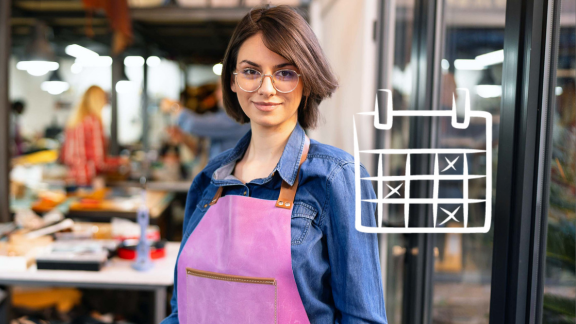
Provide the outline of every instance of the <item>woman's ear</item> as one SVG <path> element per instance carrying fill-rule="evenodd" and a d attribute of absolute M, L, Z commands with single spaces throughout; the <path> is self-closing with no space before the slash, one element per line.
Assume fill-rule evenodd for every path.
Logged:
<path fill-rule="evenodd" d="M 234 74 L 231 74 L 230 83 L 231 90 L 235 93 L 237 92 L 236 87 L 235 78 L 234 80 L 235 76 Z"/>

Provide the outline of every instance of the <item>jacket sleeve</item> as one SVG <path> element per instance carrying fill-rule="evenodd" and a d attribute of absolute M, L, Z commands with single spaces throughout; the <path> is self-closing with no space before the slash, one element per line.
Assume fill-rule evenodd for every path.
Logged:
<path fill-rule="evenodd" d="M 353 163 L 347 163 L 331 173 L 327 181 L 327 200 L 322 215 L 322 225 L 326 234 L 328 254 L 331 272 L 331 288 L 336 309 L 336 323 L 387 323 L 378 248 L 377 235 L 373 233 L 365 233 L 357 231 L 355 227 L 355 203 L 354 199 L 355 195 L 355 175 Z M 375 203 L 362 202 L 361 214 L 362 224 L 366 226 L 375 226 Z M 370 181 L 361 180 L 361 193 L 362 199 L 375 199 L 376 195 Z M 361 169 L 361 178 L 370 176 L 362 164 Z"/>
<path fill-rule="evenodd" d="M 186 242 L 184 235 L 188 226 L 190 222 L 191 217 L 198 203 L 199 196 L 201 196 L 199 190 L 201 190 L 200 179 L 201 181 L 202 172 L 196 176 L 189 190 L 186 201 L 185 212 L 185 216 L 183 224 L 183 238 L 178 254 L 177 262 L 176 262 L 174 270 L 174 285 L 173 290 L 172 297 L 170 302 L 172 310 L 171 314 L 160 323 L 162 324 L 179 324 L 178 315 L 177 292 L 177 276 L 178 261 L 182 250 Z"/>

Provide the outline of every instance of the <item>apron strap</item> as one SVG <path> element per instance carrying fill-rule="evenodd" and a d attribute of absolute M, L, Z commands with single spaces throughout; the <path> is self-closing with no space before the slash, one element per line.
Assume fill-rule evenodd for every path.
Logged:
<path fill-rule="evenodd" d="M 291 187 L 286 181 L 282 181 L 282 183 L 279 197 L 276 203 L 276 207 L 288 209 L 292 208 L 295 196 L 299 181 L 299 173 L 300 167 L 307 157 L 309 149 L 310 144 L 310 140 L 306 134 L 304 146 L 297 173 L 296 179 L 293 185 Z M 217 190 L 212 200 L 208 205 L 213 205 L 217 203 L 223 191 L 224 186 L 220 186 Z"/>
<path fill-rule="evenodd" d="M 220 197 L 222 193 L 224 186 L 220 186 L 217 190 L 214 197 L 210 203 L 209 204 L 209 205 L 213 205 L 216 204 L 216 203 Z"/>
<path fill-rule="evenodd" d="M 281 208 L 292 209 L 295 196 L 299 181 L 299 175 L 300 167 L 307 157 L 309 149 L 310 143 L 310 139 L 305 134 L 305 141 L 303 150 L 294 184 L 291 187 L 286 181 L 282 181 L 281 189 L 280 192 L 279 197 L 277 201 L 275 206 Z"/>

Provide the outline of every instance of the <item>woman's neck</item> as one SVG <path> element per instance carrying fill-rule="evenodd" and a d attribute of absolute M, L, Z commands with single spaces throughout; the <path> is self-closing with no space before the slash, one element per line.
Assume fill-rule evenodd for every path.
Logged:
<path fill-rule="evenodd" d="M 294 122 L 288 121 L 274 127 L 265 127 L 252 123 L 251 126 L 252 132 L 250 144 L 246 152 L 246 162 L 261 161 L 259 162 L 270 161 L 274 161 L 274 165 L 279 160 L 286 144 L 296 124 L 296 119 Z"/>

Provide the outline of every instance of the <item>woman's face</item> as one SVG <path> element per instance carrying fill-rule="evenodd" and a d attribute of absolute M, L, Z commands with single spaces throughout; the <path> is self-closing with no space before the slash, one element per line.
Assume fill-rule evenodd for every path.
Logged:
<path fill-rule="evenodd" d="M 251 122 L 264 127 L 273 127 L 282 125 L 286 123 L 296 123 L 298 115 L 297 110 L 301 100 L 303 91 L 303 86 L 301 78 L 297 86 L 292 92 L 286 93 L 277 92 L 273 85 L 271 78 L 267 76 L 263 79 L 261 87 L 257 91 L 251 92 L 247 92 L 238 87 L 235 81 L 236 75 L 232 75 L 231 84 L 232 91 L 236 93 L 241 107 L 246 115 L 250 118 Z M 279 70 L 289 69 L 300 73 L 300 70 L 283 57 L 267 48 L 264 44 L 260 32 L 244 41 L 239 50 L 235 72 L 239 73 L 247 69 L 252 69 L 264 74 L 268 74 L 272 75 Z"/>

